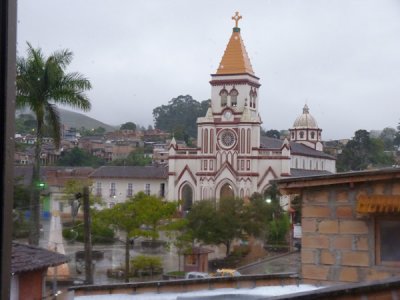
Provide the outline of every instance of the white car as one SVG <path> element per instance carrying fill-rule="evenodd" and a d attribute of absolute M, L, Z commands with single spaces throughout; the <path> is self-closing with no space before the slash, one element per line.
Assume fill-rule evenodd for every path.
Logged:
<path fill-rule="evenodd" d="M 210 278 L 210 275 L 208 273 L 202 272 L 188 272 L 187 274 L 186 272 L 185 279 L 195 279 Z"/>

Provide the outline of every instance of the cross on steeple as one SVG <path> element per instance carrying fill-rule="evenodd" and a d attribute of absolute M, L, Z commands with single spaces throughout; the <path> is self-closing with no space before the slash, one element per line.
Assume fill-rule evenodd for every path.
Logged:
<path fill-rule="evenodd" d="M 235 28 L 238 28 L 238 23 L 241 18 L 242 20 L 242 16 L 239 15 L 239 12 L 235 12 L 235 14 L 236 15 L 232 16 L 232 20 L 235 20 Z"/>

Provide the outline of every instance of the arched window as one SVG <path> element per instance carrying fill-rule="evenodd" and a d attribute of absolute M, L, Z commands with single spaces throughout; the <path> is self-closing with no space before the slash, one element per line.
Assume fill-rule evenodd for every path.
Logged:
<path fill-rule="evenodd" d="M 256 102 L 257 96 L 257 92 L 254 88 L 253 97 L 253 108 L 256 108 Z"/>
<path fill-rule="evenodd" d="M 208 129 L 205 129 L 204 132 L 204 143 L 203 147 L 204 153 L 208 153 Z"/>
<path fill-rule="evenodd" d="M 214 130 L 212 129 L 210 129 L 210 151 L 208 152 L 213 153 L 214 147 Z"/>
<path fill-rule="evenodd" d="M 231 102 L 231 106 L 237 106 L 237 100 L 238 92 L 234 87 L 229 93 L 230 98 Z"/>
<path fill-rule="evenodd" d="M 250 145 L 251 141 L 251 130 L 249 129 L 247 129 L 247 153 L 250 153 L 250 149 L 251 147 L 250 148 L 251 143 Z"/>
<path fill-rule="evenodd" d="M 249 95 L 250 97 L 250 107 L 252 108 L 256 108 L 256 102 L 257 92 L 252 88 L 250 91 Z"/>
<path fill-rule="evenodd" d="M 223 107 L 227 105 L 227 101 L 228 93 L 226 89 L 225 88 L 221 90 L 219 94 L 221 98 L 221 106 Z"/>
<path fill-rule="evenodd" d="M 181 197 L 182 199 L 182 208 L 183 212 L 186 212 L 190 210 L 192 206 L 193 202 L 193 191 L 190 185 L 188 184 L 186 184 L 182 189 Z"/>
<path fill-rule="evenodd" d="M 291 134 L 292 139 L 296 138 L 295 137 L 295 133 L 293 131 Z"/>
<path fill-rule="evenodd" d="M 300 131 L 300 138 L 303 139 L 304 137 L 304 131 Z"/>
<path fill-rule="evenodd" d="M 241 153 L 244 153 L 245 151 L 245 129 L 242 129 L 241 132 L 241 150 L 240 148 Z"/>
<path fill-rule="evenodd" d="M 315 139 L 315 132 L 311 132 L 311 139 Z"/>
<path fill-rule="evenodd" d="M 220 195 L 220 199 L 225 198 L 231 198 L 235 196 L 233 188 L 228 182 L 221 187 Z"/>
<path fill-rule="evenodd" d="M 240 191 L 240 198 L 244 198 L 244 192 L 243 187 Z"/>
<path fill-rule="evenodd" d="M 205 188 L 203 190 L 203 200 L 208 199 L 208 190 L 209 189 Z"/>

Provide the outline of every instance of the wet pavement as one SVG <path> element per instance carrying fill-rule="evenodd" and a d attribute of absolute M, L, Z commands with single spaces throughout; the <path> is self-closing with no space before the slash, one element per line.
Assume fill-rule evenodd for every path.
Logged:
<path fill-rule="evenodd" d="M 107 275 L 107 269 L 115 269 L 119 268 L 124 269 L 125 255 L 125 245 L 121 242 L 117 242 L 113 244 L 93 245 L 93 250 L 100 251 L 104 256 L 100 259 L 94 260 L 94 284 L 122 283 L 123 279 L 109 278 Z M 263 259 L 258 259 L 255 263 L 251 263 L 238 269 L 243 274 L 270 274 L 274 273 L 299 272 L 300 264 L 300 252 L 295 252 L 288 254 L 282 254 L 270 255 Z M 138 255 L 149 255 L 161 257 L 163 265 L 163 273 L 181 270 L 183 269 L 183 258 L 180 257 L 181 262 L 179 264 L 177 250 L 170 243 L 170 247 L 166 247 L 162 250 L 156 253 L 149 253 L 142 249 L 140 245 L 141 239 L 136 239 L 134 245 L 130 250 L 130 260 Z M 70 258 L 69 264 L 70 275 L 73 281 L 79 283 L 85 281 L 84 263 L 84 259 L 76 259 L 76 252 L 80 251 L 84 251 L 84 244 L 80 242 L 69 243 L 64 239 L 60 238 L 63 242 L 63 246 L 65 250 L 65 254 Z M 49 248 L 50 230 L 50 220 L 42 220 L 43 230 L 40 245 L 44 248 Z M 222 258 L 226 255 L 224 247 L 213 247 L 207 246 L 207 248 L 214 250 L 209 256 L 210 260 L 216 258 Z M 162 237 L 163 240 L 169 240 L 165 237 Z"/>
<path fill-rule="evenodd" d="M 292 252 L 288 254 L 279 254 L 273 255 L 249 265 L 239 268 L 239 270 L 243 275 L 252 274 L 262 274 L 285 273 L 299 273 L 300 269 L 300 252 Z"/>
<path fill-rule="evenodd" d="M 123 282 L 123 279 L 110 278 L 106 275 L 108 269 L 124 268 L 125 262 L 125 245 L 121 242 L 117 242 L 113 244 L 97 244 L 93 245 L 93 250 L 102 252 L 104 254 L 102 259 L 94 260 L 94 283 L 98 284 L 119 283 Z M 130 250 L 130 259 L 131 259 L 139 255 L 148 255 L 161 257 L 163 265 L 163 272 L 165 273 L 173 271 L 183 270 L 183 258 L 180 257 L 181 263 L 179 264 L 177 251 L 176 248 L 171 245 L 156 253 L 149 253 L 142 249 L 140 245 L 141 239 L 137 239 L 134 246 Z M 84 264 L 84 260 L 80 259 L 76 259 L 75 254 L 79 251 L 84 251 L 84 244 L 76 241 L 72 243 L 62 239 L 65 253 L 70 259 L 68 264 L 70 272 L 71 279 L 81 284 L 85 279 Z M 50 232 L 50 220 L 42 220 L 43 228 L 42 235 L 40 241 L 40 246 L 47 249 L 49 244 Z M 224 257 L 225 251 L 222 247 L 206 247 L 215 251 L 209 255 L 209 259 Z M 168 239 L 164 237 L 161 237 L 164 241 Z"/>

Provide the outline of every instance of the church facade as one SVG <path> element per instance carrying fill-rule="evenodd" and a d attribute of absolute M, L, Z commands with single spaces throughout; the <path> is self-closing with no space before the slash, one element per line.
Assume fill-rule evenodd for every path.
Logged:
<path fill-rule="evenodd" d="M 242 39 L 238 22 L 241 17 L 237 14 L 233 18 L 236 23 L 220 64 L 215 74 L 211 75 L 211 103 L 205 116 L 197 119 L 198 133 L 196 148 L 179 147 L 173 139 L 170 145 L 168 165 L 168 200 L 182 200 L 183 204 L 182 210 L 188 210 L 194 201 L 206 199 L 219 199 L 225 196 L 232 196 L 243 197 L 249 196 L 255 192 L 262 193 L 270 186 L 269 180 L 284 177 L 334 173 L 336 168 L 334 158 L 324 153 L 321 140 L 321 130 L 314 119 L 309 113 L 309 108 L 305 106 L 302 114 L 298 117 L 290 130 L 290 139 L 282 140 L 260 136 L 262 122 L 259 113 L 260 100 L 258 96 L 261 85 L 258 78 L 255 74 Z"/>

